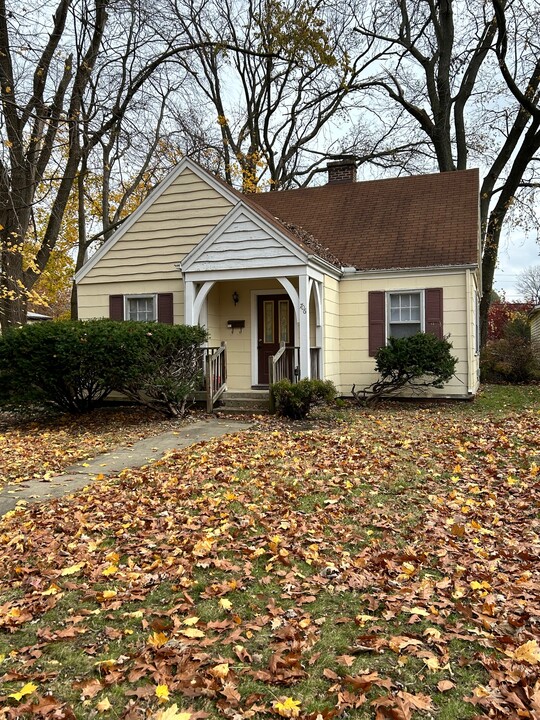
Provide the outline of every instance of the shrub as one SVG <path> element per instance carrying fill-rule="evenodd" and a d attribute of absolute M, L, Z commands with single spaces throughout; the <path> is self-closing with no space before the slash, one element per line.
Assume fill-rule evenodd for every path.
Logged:
<path fill-rule="evenodd" d="M 189 399 L 202 381 L 202 355 L 200 346 L 208 337 L 206 330 L 198 326 L 170 325 L 151 323 L 130 323 L 130 332 L 138 336 L 138 341 L 133 347 L 133 353 L 129 359 L 130 364 L 135 367 L 118 389 L 129 397 L 169 416 L 174 417 L 184 414 Z"/>
<path fill-rule="evenodd" d="M 316 404 L 333 402 L 337 393 L 335 386 L 331 381 L 313 380 L 304 379 L 292 384 L 289 380 L 282 380 L 271 386 L 276 409 L 279 414 L 292 419 L 304 419 Z"/>
<path fill-rule="evenodd" d="M 481 355 L 481 378 L 483 382 L 500 383 L 525 383 L 540 379 L 540 364 L 534 353 L 530 340 L 518 336 L 514 336 L 494 341 L 487 344 Z"/>
<path fill-rule="evenodd" d="M 358 402 L 365 403 L 396 392 L 407 386 L 417 392 L 431 387 L 440 388 L 454 376 L 457 359 L 451 355 L 452 344 L 446 338 L 439 340 L 435 335 L 428 333 L 418 333 L 412 336 L 398 339 L 390 338 L 387 345 L 380 348 L 376 355 L 376 368 L 381 378 L 359 392 L 355 392 L 355 385 L 352 389 L 353 395 Z"/>
<path fill-rule="evenodd" d="M 113 390 L 123 391 L 139 401 L 173 415 L 183 412 L 187 399 L 196 382 L 200 366 L 200 343 L 206 339 L 206 332 L 201 328 L 163 325 L 156 323 L 119 322 L 108 320 L 64 321 L 30 325 L 7 332 L 0 340 L 0 374 L 4 387 L 2 402 L 11 406 L 19 406 L 34 403 L 52 404 L 61 409 L 73 412 L 83 412 L 92 409 Z M 198 364 L 195 369 L 195 355 Z"/>
<path fill-rule="evenodd" d="M 111 349 L 120 343 L 117 333 L 116 323 L 106 320 L 90 323 L 80 323 L 68 321 L 39 323 L 8 331 L 0 340 L 0 368 L 9 388 L 8 395 L 4 400 L 11 405 L 22 405 L 39 402 L 52 404 L 64 410 L 79 412 L 91 409 L 113 389 L 118 372 L 123 366 Z"/>

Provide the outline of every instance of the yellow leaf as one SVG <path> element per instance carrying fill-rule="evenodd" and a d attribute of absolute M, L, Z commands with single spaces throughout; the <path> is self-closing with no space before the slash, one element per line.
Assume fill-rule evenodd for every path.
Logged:
<path fill-rule="evenodd" d="M 191 616 L 193 617 L 186 618 L 183 622 L 184 625 L 191 626 L 196 625 L 199 621 L 200 618 L 196 616 Z"/>
<path fill-rule="evenodd" d="M 61 588 L 57 585 L 55 583 L 51 583 L 51 584 L 47 590 L 40 593 L 44 596 L 49 596 L 58 594 L 61 590 Z"/>
<path fill-rule="evenodd" d="M 410 613 L 424 617 L 428 617 L 430 613 L 423 608 L 415 606 L 409 610 Z"/>
<path fill-rule="evenodd" d="M 228 675 L 229 671 L 229 663 L 223 663 L 215 666 L 208 671 L 215 677 L 224 678 Z"/>
<path fill-rule="evenodd" d="M 225 598 L 223 598 L 219 600 L 219 606 L 225 610 L 230 610 L 232 607 L 232 602 Z"/>
<path fill-rule="evenodd" d="M 106 568 L 102 571 L 102 575 L 104 576 L 108 576 L 113 575 L 118 572 L 118 568 L 116 565 L 112 564 Z"/>
<path fill-rule="evenodd" d="M 440 630 L 436 628 L 428 627 L 424 632 L 423 634 L 432 637 L 436 640 L 440 639 L 442 635 Z"/>
<path fill-rule="evenodd" d="M 96 707 L 97 709 L 100 713 L 105 712 L 111 709 L 113 707 L 112 706 L 107 696 L 104 699 L 97 703 Z"/>
<path fill-rule="evenodd" d="M 435 657 L 430 657 L 428 658 L 424 658 L 424 662 L 431 671 L 434 672 L 440 669 L 440 665 L 438 659 Z"/>
<path fill-rule="evenodd" d="M 470 583 L 470 587 L 474 590 L 489 589 L 491 588 L 490 584 L 486 581 L 479 582 L 477 581 L 471 581 Z"/>
<path fill-rule="evenodd" d="M 518 647 L 511 655 L 515 660 L 519 662 L 523 661 L 533 665 L 540 663 L 540 649 L 536 640 L 531 640 Z"/>
<path fill-rule="evenodd" d="M 162 632 L 154 632 L 152 636 L 150 636 L 147 642 L 150 645 L 157 648 L 164 646 L 168 642 L 168 638 L 166 634 Z"/>
<path fill-rule="evenodd" d="M 26 684 L 18 691 L 8 695 L 8 697 L 19 701 L 25 696 L 31 694 L 36 690 L 38 686 L 30 682 Z"/>
<path fill-rule="evenodd" d="M 159 711 L 154 715 L 152 720 L 189 720 L 192 716 L 192 712 L 179 712 L 178 709 L 177 704 L 175 704 L 164 710 Z"/>
<path fill-rule="evenodd" d="M 106 599 L 110 599 L 117 596 L 117 591 L 115 590 L 104 590 L 102 593 L 103 598 Z"/>
<path fill-rule="evenodd" d="M 167 685 L 165 684 L 161 684 L 156 687 L 155 694 L 157 698 L 161 701 L 167 701 L 169 697 L 169 690 Z"/>
<path fill-rule="evenodd" d="M 415 565 L 411 563 L 405 561 L 402 565 L 402 570 L 404 574 L 408 575 L 412 575 L 415 573 L 416 569 Z"/>
<path fill-rule="evenodd" d="M 211 551 L 214 540 L 210 538 L 206 538 L 196 543 L 193 549 L 192 554 L 199 557 L 203 557 L 209 554 L 210 550 Z"/>
<path fill-rule="evenodd" d="M 280 716 L 290 718 L 298 717 L 300 710 L 301 702 L 293 699 L 289 697 L 282 701 L 278 701 L 274 702 L 273 707 L 277 712 Z"/>
<path fill-rule="evenodd" d="M 67 576 L 72 575 L 77 573 L 84 567 L 86 563 L 84 561 L 63 569 L 60 574 L 62 576 Z"/>
<path fill-rule="evenodd" d="M 196 628 L 188 628 L 180 630 L 181 634 L 189 638 L 201 638 L 205 636 L 204 632 Z"/>
<path fill-rule="evenodd" d="M 0 654 L 0 663 L 1 665 L 4 661 L 6 656 L 4 654 Z"/>

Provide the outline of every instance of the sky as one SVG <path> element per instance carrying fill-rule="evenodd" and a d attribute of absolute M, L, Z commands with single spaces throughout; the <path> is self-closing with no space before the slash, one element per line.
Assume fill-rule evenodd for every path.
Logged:
<path fill-rule="evenodd" d="M 527 267 L 540 264 L 540 245 L 532 233 L 529 237 L 513 233 L 510 238 L 501 241 L 498 265 L 495 275 L 494 287 L 497 292 L 504 291 L 507 301 L 518 301 L 522 299 L 515 287 L 519 272 Z"/>

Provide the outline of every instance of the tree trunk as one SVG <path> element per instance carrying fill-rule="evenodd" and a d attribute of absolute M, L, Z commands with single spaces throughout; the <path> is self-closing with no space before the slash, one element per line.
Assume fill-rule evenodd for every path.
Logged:
<path fill-rule="evenodd" d="M 23 259 L 20 251 L 4 249 L 1 254 L 0 262 L 2 271 L 0 277 L 0 327 L 3 333 L 10 327 L 16 327 L 26 324 L 27 316 L 27 297 L 21 287 L 23 280 Z"/>

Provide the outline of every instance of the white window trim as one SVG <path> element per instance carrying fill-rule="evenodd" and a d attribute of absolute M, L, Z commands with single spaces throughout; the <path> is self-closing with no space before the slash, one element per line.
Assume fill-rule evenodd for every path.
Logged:
<path fill-rule="evenodd" d="M 385 338 L 387 345 L 390 337 L 390 298 L 392 295 L 413 294 L 420 294 L 420 332 L 425 332 L 425 289 L 412 289 L 407 289 L 391 290 L 385 292 Z"/>
<path fill-rule="evenodd" d="M 154 312 L 154 316 L 153 320 L 147 322 L 155 322 L 158 320 L 157 293 L 142 293 L 136 294 L 124 295 L 124 320 L 129 320 L 129 301 L 137 299 L 152 299 L 153 303 Z"/>

